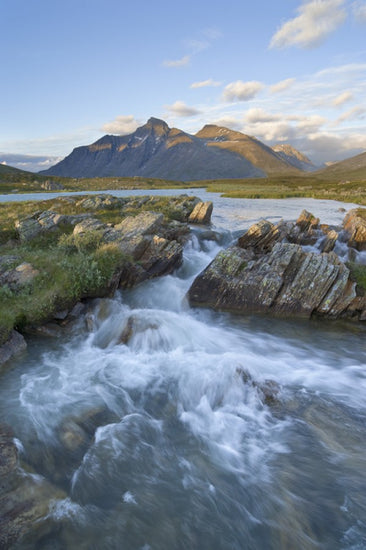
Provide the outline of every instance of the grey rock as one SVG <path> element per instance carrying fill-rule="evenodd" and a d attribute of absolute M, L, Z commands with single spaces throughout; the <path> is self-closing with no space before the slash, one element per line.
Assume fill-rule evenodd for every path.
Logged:
<path fill-rule="evenodd" d="M 263 220 L 254 225 L 238 241 L 239 246 L 234 246 L 219 253 L 211 264 L 196 278 L 188 292 L 189 303 L 194 306 L 212 307 L 216 309 L 244 313 L 271 313 L 276 315 L 308 317 L 314 314 L 332 318 L 349 315 L 360 318 L 366 307 L 366 297 L 356 295 L 356 283 L 351 280 L 349 270 L 333 252 L 320 254 L 313 252 L 305 252 L 301 245 L 287 242 L 288 230 L 284 230 L 284 223 L 279 227 Z M 307 213 L 303 213 L 298 224 L 298 237 L 301 242 L 303 234 L 308 234 L 319 222 Z"/>
<path fill-rule="evenodd" d="M 14 356 L 22 352 L 26 349 L 27 345 L 25 340 L 23 336 L 19 333 L 16 330 L 11 331 L 9 339 L 0 347 L 0 366 L 6 362 Z"/>

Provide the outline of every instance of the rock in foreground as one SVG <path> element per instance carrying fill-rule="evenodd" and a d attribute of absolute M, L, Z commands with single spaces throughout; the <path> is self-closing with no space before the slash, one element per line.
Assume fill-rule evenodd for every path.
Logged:
<path fill-rule="evenodd" d="M 188 293 L 189 302 L 193 306 L 211 307 L 215 309 L 241 313 L 269 313 L 277 315 L 310 318 L 313 314 L 329 318 L 348 317 L 365 318 L 366 308 L 366 298 L 364 289 L 359 287 L 353 278 L 348 267 L 342 263 L 334 252 L 322 253 L 306 250 L 299 244 L 288 241 L 296 236 L 298 242 L 302 242 L 304 233 L 309 231 L 309 224 L 297 224 L 293 226 L 281 222 L 276 226 L 265 220 L 254 225 L 238 240 L 238 245 L 220 252 L 214 260 L 194 281 Z"/>

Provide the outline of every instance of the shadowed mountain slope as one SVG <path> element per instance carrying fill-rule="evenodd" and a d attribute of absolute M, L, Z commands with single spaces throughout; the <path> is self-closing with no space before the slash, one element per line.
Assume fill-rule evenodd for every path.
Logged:
<path fill-rule="evenodd" d="M 77 148 L 63 160 L 41 174 L 71 177 L 131 177 L 135 176 L 190 181 L 207 179 L 263 177 L 273 173 L 300 173 L 297 169 L 270 148 L 254 138 L 218 126 L 208 125 L 194 136 L 175 128 L 170 128 L 164 121 L 151 117 L 147 123 L 131 134 L 124 136 L 107 135 L 90 145 Z"/>

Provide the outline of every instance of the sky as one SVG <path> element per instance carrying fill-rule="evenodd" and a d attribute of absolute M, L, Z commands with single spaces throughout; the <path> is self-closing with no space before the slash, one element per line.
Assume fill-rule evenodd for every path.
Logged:
<path fill-rule="evenodd" d="M 129 134 L 152 116 L 163 119 L 171 126 L 194 134 L 206 124 L 217 124 L 254 136 L 268 145 L 289 143 L 306 155 L 316 164 L 343 159 L 366 150 L 366 0 L 283 0 L 279 2 L 234 0 L 186 0 L 182 2 L 163 0 L 0 0 L 1 31 L 0 38 L 0 162 L 35 171 L 46 168 L 70 153 L 74 147 L 90 144 L 106 134 Z"/>

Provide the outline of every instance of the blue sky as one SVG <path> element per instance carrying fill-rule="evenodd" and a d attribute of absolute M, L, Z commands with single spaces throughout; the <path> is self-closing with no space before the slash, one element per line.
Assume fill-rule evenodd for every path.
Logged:
<path fill-rule="evenodd" d="M 188 0 L 177 3 L 165 0 L 136 0 L 132 2 L 112 0 L 2 0 L 0 7 L 2 21 L 0 39 L 1 74 L 0 97 L 0 162 L 7 162 L 10 154 L 39 156 L 36 164 L 25 158 L 23 168 L 48 166 L 48 156 L 63 157 L 77 146 L 91 143 L 106 133 L 129 133 L 152 116 L 163 118 L 170 125 L 195 134 L 205 123 L 216 123 L 253 135 L 268 144 L 290 143 L 316 162 L 331 161 L 348 157 L 366 149 L 366 1 L 328 0 L 284 0 L 280 2 L 235 0 L 219 1 Z"/>

